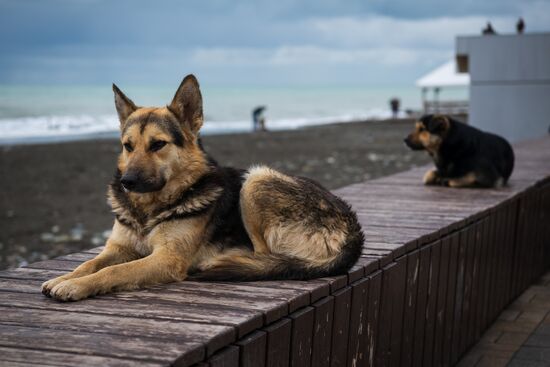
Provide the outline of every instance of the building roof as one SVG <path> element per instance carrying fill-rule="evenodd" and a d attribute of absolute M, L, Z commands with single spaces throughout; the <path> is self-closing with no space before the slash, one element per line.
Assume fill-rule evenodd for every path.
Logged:
<path fill-rule="evenodd" d="M 455 59 L 453 59 L 433 70 L 416 81 L 416 86 L 424 88 L 447 87 L 451 87 L 468 86 L 470 82 L 470 78 L 468 74 L 464 73 L 458 73 Z"/>

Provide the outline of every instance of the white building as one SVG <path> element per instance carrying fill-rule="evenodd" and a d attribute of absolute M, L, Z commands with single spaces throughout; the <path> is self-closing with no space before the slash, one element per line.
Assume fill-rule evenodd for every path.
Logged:
<path fill-rule="evenodd" d="M 548 134 L 550 123 L 550 33 L 533 34 L 470 36 L 458 37 L 456 43 L 456 55 L 459 72 L 470 73 L 469 109 L 469 123 L 484 130 L 494 132 L 514 141 Z"/>
<path fill-rule="evenodd" d="M 469 86 L 469 75 L 465 73 L 458 73 L 458 68 L 454 59 L 452 59 L 444 64 L 423 76 L 416 81 L 416 86 L 421 88 L 422 94 L 423 114 L 438 113 L 457 115 L 468 115 L 468 100 L 441 100 L 440 95 L 441 91 L 451 89 L 464 88 Z M 433 96 L 430 100 L 430 93 Z"/>

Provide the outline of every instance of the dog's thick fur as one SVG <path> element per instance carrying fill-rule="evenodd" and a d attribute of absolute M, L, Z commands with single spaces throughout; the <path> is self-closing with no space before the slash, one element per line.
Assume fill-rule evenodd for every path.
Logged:
<path fill-rule="evenodd" d="M 435 184 L 453 187 L 499 187 L 506 184 L 512 172 L 514 165 L 514 153 L 511 146 L 504 138 L 478 129 L 443 115 L 426 115 L 416 122 L 414 131 L 405 138 L 405 142 L 412 150 L 426 150 L 434 160 L 436 169 L 428 171 L 424 176 L 424 183 L 428 185 Z"/>
<path fill-rule="evenodd" d="M 180 281 L 187 278 L 225 280 L 306 279 L 345 273 L 356 261 L 360 255 L 364 238 L 356 217 L 350 206 L 314 182 L 305 178 L 289 176 L 263 166 L 253 168 L 247 171 L 218 166 L 202 149 L 198 135 L 203 122 L 202 99 L 196 78 L 190 75 L 183 80 L 171 104 L 163 108 L 139 108 L 114 85 L 115 102 L 120 121 L 122 150 L 118 160 L 118 169 L 109 188 L 108 197 L 116 218 L 111 235 L 103 251 L 95 258 L 82 264 L 72 272 L 44 283 L 42 289 L 44 294 L 62 301 L 76 300 L 111 291 L 134 289 L 154 284 Z"/>

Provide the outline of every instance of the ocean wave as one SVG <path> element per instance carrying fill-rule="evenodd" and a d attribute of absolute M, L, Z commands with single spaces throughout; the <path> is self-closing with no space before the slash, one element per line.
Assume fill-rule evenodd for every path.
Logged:
<path fill-rule="evenodd" d="M 116 115 L 102 115 L 98 116 L 84 115 L 68 115 L 64 116 L 46 116 L 0 119 L 0 144 L 21 144 L 43 142 L 55 142 L 99 138 L 110 138 L 118 136 L 119 128 L 119 122 Z M 372 119 L 385 119 L 391 117 L 391 111 L 382 109 L 373 109 L 365 112 L 352 113 L 336 116 L 289 118 L 270 119 L 268 116 L 266 124 L 269 130 L 286 130 L 333 123 L 361 121 Z M 206 121 L 201 131 L 203 135 L 250 132 L 253 124 L 248 120 L 240 120 L 238 121 Z"/>

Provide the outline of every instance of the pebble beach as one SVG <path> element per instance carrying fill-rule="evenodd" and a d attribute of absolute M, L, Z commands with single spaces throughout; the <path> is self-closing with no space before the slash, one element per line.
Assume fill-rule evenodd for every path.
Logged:
<path fill-rule="evenodd" d="M 16 145 L 0 147 L 0 170 L 2 179 L 0 205 L 0 269 L 12 268 L 89 248 L 103 245 L 110 232 L 113 219 L 106 201 L 106 188 L 115 169 L 116 159 L 121 148 L 118 140 L 105 139 L 38 145 Z M 387 175 L 428 163 L 428 156 L 421 152 L 412 152 L 404 146 L 403 139 L 413 127 L 413 120 L 393 120 L 338 123 L 294 130 L 205 136 L 202 140 L 205 148 L 220 164 L 244 168 L 257 164 L 265 164 L 289 174 L 306 176 L 316 180 L 329 189 L 335 189 L 346 185 Z"/>

